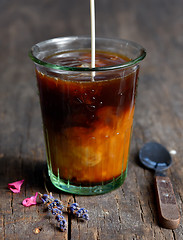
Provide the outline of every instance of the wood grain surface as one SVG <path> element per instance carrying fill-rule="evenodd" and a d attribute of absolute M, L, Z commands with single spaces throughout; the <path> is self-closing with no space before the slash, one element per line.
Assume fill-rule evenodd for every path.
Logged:
<path fill-rule="evenodd" d="M 164 240 L 183 240 L 183 224 L 181 219 L 180 226 L 174 230 L 163 229 L 159 225 L 153 183 L 153 172 L 142 168 L 138 162 L 138 150 L 148 141 L 155 140 L 165 145 L 169 151 L 175 150 L 176 154 L 172 156 L 174 165 L 166 172 L 172 182 L 178 205 L 182 216 L 183 190 L 183 70 L 182 64 L 183 52 L 183 0 L 114 0 L 96 0 L 96 36 L 102 36 L 122 38 L 136 41 L 145 47 L 147 51 L 147 58 L 142 62 L 138 90 L 138 95 L 134 120 L 134 127 L 129 161 L 128 176 L 122 187 L 108 194 L 88 197 L 74 196 L 59 192 L 48 183 L 48 190 L 65 202 L 72 199 L 88 209 L 90 213 L 90 221 L 84 222 L 65 216 L 69 222 L 68 231 L 64 233 L 60 232 L 54 219 L 44 210 L 44 206 L 38 205 L 26 208 L 21 205 L 22 199 L 34 195 L 36 191 L 45 192 L 46 157 L 42 130 L 40 108 L 37 93 L 34 69 L 33 64 L 28 56 L 28 51 L 32 45 L 43 40 L 61 36 L 78 35 L 90 35 L 89 0 L 28 0 L 0 0 L 0 142 L 0 239 L 16 239 L 20 240 L 29 239 L 44 239 L 101 240 L 106 239 L 123 240 L 149 240 L 153 239 Z M 25 178 L 21 193 L 13 194 L 7 187 L 8 183 Z M 36 235 L 34 232 L 35 228 L 40 228 L 40 232 Z"/>

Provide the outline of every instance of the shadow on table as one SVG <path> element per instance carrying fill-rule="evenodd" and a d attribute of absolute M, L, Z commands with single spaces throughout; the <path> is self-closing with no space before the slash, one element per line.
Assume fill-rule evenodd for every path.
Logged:
<path fill-rule="evenodd" d="M 36 159 L 23 158 L 7 157 L 1 157 L 0 160 L 0 185 L 2 188 L 6 188 L 8 184 L 9 183 L 24 179 L 25 181 L 26 189 L 32 189 L 35 191 L 39 191 L 45 193 L 47 188 L 48 192 L 53 192 L 60 193 L 60 191 L 55 188 L 52 184 L 49 179 L 46 160 Z"/>
<path fill-rule="evenodd" d="M 158 225 L 159 225 L 158 213 L 156 197 L 155 192 L 155 187 L 154 183 L 155 179 L 155 173 L 154 171 L 143 166 L 144 165 L 140 162 L 139 155 L 139 151 L 133 153 L 133 160 L 130 164 L 135 166 L 135 167 L 137 182 L 138 186 L 137 191 L 140 191 L 140 200 L 146 207 L 147 214 L 146 221 L 150 223 L 155 226 Z M 140 208 L 142 207 L 141 205 Z"/>

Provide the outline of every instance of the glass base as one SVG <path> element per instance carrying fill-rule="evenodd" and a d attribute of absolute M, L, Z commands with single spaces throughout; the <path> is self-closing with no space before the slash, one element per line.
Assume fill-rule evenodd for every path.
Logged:
<path fill-rule="evenodd" d="M 51 181 L 54 186 L 59 189 L 65 192 L 73 194 L 82 195 L 94 195 L 103 194 L 111 191 L 114 190 L 122 185 L 127 175 L 127 169 L 118 177 L 113 179 L 112 181 L 107 183 L 102 183 L 100 186 L 99 184 L 95 186 L 77 186 L 72 184 L 68 181 L 63 180 L 55 176 L 51 170 L 49 168 L 48 172 Z"/>

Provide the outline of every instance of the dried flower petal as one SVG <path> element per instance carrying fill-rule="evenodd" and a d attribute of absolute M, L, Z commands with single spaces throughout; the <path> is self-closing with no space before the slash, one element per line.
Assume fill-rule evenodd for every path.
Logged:
<path fill-rule="evenodd" d="M 8 188 L 13 192 L 16 193 L 20 193 L 20 189 L 24 181 L 25 180 L 21 180 L 19 181 L 18 181 L 11 183 L 8 184 Z"/>
<path fill-rule="evenodd" d="M 36 205 L 37 203 L 36 199 L 38 194 L 38 192 L 36 192 L 35 196 L 33 196 L 29 198 L 24 199 L 22 203 L 24 206 L 28 207 L 32 205 Z"/>
<path fill-rule="evenodd" d="M 33 231 L 35 234 L 39 234 L 42 229 L 42 227 L 38 227 L 33 230 Z"/>

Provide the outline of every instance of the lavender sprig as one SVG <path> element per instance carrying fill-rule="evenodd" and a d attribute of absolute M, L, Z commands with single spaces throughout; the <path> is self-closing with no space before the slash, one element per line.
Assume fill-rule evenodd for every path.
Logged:
<path fill-rule="evenodd" d="M 88 210 L 84 208 L 79 208 L 79 207 L 78 203 L 68 203 L 68 207 L 67 208 L 68 212 L 70 212 L 70 213 L 78 218 L 83 218 L 81 219 L 89 220 Z"/>
<path fill-rule="evenodd" d="M 66 230 L 67 228 L 67 222 L 63 215 L 62 214 L 62 210 L 64 207 L 63 203 L 59 200 L 58 199 L 54 199 L 54 198 L 50 192 L 50 195 L 46 194 L 40 195 L 40 197 L 44 204 L 46 204 L 47 208 L 51 211 L 52 215 L 55 215 L 55 218 L 59 224 L 60 228 L 60 229 L 62 232 Z"/>
<path fill-rule="evenodd" d="M 89 220 L 88 210 L 84 208 L 79 208 L 79 207 L 78 203 L 73 203 L 69 202 L 67 207 L 64 206 L 62 202 L 58 199 L 55 199 L 52 195 L 52 193 L 48 194 L 43 194 L 39 193 L 40 197 L 40 198 L 44 204 L 45 204 L 52 214 L 53 216 L 54 214 L 55 218 L 59 224 L 60 228 L 62 232 L 66 230 L 67 228 L 67 222 L 63 215 L 61 214 L 64 212 L 62 212 L 64 208 L 67 209 L 68 213 L 70 213 L 76 217 L 81 219 L 88 220 Z"/>

